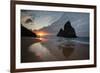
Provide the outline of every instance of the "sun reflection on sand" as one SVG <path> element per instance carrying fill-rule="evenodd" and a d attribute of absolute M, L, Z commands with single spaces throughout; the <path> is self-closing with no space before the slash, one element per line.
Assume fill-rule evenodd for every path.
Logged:
<path fill-rule="evenodd" d="M 48 39 L 39 37 L 40 38 L 36 38 L 42 42 L 44 42 L 48 41 Z"/>

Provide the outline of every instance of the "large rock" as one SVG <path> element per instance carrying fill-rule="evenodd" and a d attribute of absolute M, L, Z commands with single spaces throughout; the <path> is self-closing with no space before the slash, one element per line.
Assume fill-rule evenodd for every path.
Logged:
<path fill-rule="evenodd" d="M 67 21 L 64 26 L 64 30 L 61 28 L 57 35 L 58 36 L 68 38 L 76 38 L 77 36 L 76 37 L 75 29 L 71 26 L 71 22 L 69 21 Z"/>
<path fill-rule="evenodd" d="M 33 32 L 29 30 L 21 25 L 21 36 L 24 37 L 22 36 L 33 37 L 37 37 L 37 35 Z"/>

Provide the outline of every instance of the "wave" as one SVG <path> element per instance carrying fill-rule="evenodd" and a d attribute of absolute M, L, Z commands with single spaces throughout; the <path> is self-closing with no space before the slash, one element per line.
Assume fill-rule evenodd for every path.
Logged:
<path fill-rule="evenodd" d="M 71 40 L 74 42 L 84 44 L 89 44 L 89 42 L 82 41 L 76 40 Z"/>

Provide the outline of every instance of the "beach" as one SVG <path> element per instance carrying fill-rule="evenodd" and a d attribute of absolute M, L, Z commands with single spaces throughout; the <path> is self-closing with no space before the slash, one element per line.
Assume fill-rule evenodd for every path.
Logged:
<path fill-rule="evenodd" d="M 72 39 L 58 38 L 59 37 L 53 38 L 41 38 L 25 37 L 21 37 L 21 61 L 22 63 L 31 62 L 40 62 L 55 61 L 61 61 L 76 60 L 85 60 L 89 59 L 89 43 L 85 43 L 80 41 L 81 42 Z"/>

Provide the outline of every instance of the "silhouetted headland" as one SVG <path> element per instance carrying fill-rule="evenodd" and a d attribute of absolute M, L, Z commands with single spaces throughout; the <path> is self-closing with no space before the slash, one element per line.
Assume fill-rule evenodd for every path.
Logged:
<path fill-rule="evenodd" d="M 21 36 L 24 37 L 22 36 L 33 37 L 37 37 L 37 35 L 33 32 L 29 30 L 21 25 Z"/>

